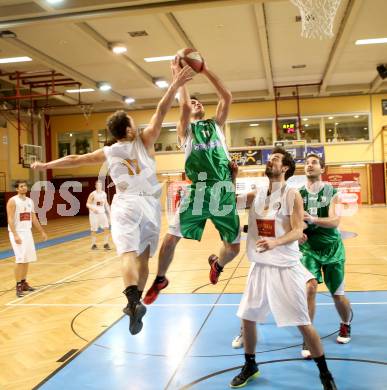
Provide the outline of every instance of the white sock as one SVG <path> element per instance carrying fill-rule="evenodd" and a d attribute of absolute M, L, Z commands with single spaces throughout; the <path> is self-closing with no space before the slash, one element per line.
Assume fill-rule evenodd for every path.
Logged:
<path fill-rule="evenodd" d="M 109 235 L 110 234 L 104 236 L 104 243 L 105 245 L 109 243 Z"/>
<path fill-rule="evenodd" d="M 93 236 L 91 237 L 92 245 L 96 245 L 96 236 Z"/>

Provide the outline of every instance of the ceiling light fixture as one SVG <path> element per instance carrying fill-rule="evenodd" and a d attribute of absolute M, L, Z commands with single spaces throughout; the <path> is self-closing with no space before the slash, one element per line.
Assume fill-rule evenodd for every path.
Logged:
<path fill-rule="evenodd" d="M 357 118 L 355 119 L 359 118 L 359 115 L 354 115 L 354 118 Z"/>
<path fill-rule="evenodd" d="M 327 118 L 330 120 L 335 119 L 333 118 L 335 117 L 331 116 Z"/>
<path fill-rule="evenodd" d="M 101 91 L 108 91 L 112 89 L 112 86 L 107 82 L 97 82 L 97 88 Z"/>
<path fill-rule="evenodd" d="M 125 97 L 127 96 L 123 97 L 123 101 L 127 104 L 129 104 L 127 105 L 131 104 L 135 102 L 135 99 L 131 97 Z"/>
<path fill-rule="evenodd" d="M 166 80 L 162 79 L 155 79 L 154 82 L 155 85 L 159 88 L 163 89 L 168 88 L 169 84 Z"/>
<path fill-rule="evenodd" d="M 248 125 L 251 127 L 256 127 L 260 125 L 257 123 L 252 123 Z"/>
<path fill-rule="evenodd" d="M 382 37 L 384 38 L 378 38 L 364 39 L 356 40 L 355 43 L 357 45 L 363 45 L 376 44 L 380 44 L 387 43 L 387 37 Z"/>
<path fill-rule="evenodd" d="M 169 61 L 174 59 L 175 58 L 174 54 L 173 56 L 170 55 L 168 56 L 150 57 L 144 58 L 144 61 L 147 62 L 154 62 Z"/>
<path fill-rule="evenodd" d="M 58 4 L 64 1 L 62 0 L 46 0 L 47 3 L 53 5 Z"/>
<path fill-rule="evenodd" d="M 96 90 L 92 88 L 81 88 L 79 89 L 72 89 L 66 90 L 66 93 L 81 93 L 92 92 Z"/>
<path fill-rule="evenodd" d="M 108 45 L 110 49 L 114 54 L 122 54 L 126 52 L 127 52 L 127 48 L 124 44 L 120 43 L 112 43 Z"/>
<path fill-rule="evenodd" d="M 0 58 L 0 63 L 3 64 L 11 63 L 26 62 L 32 61 L 32 58 L 26 56 L 22 56 L 20 57 L 14 57 L 4 58 Z"/>

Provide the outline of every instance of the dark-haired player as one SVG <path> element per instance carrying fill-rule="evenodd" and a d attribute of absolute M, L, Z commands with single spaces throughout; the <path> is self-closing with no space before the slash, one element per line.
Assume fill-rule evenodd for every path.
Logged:
<path fill-rule="evenodd" d="M 116 193 L 113 199 L 111 209 L 111 224 L 113 241 L 121 258 L 121 270 L 125 288 L 124 293 L 127 297 L 128 303 L 124 310 L 130 319 L 129 329 L 132 334 L 136 334 L 141 331 L 143 325 L 142 318 L 146 312 L 146 307 L 139 301 L 148 276 L 148 258 L 154 254 L 157 247 L 160 229 L 161 211 L 159 198 L 160 190 L 156 175 L 156 169 L 154 157 L 154 145 L 160 134 L 163 120 L 174 99 L 179 88 L 192 78 L 193 70 L 188 66 L 174 73 L 172 82 L 158 105 L 149 125 L 139 134 L 133 119 L 124 111 L 117 111 L 107 119 L 107 126 L 111 134 L 117 142 L 113 144 L 84 155 L 71 155 L 46 163 L 35 163 L 31 166 L 37 169 L 70 168 L 81 166 L 86 164 L 107 163 L 110 175 L 116 187 Z"/>
<path fill-rule="evenodd" d="M 351 304 L 345 295 L 344 280 L 345 271 L 344 267 L 345 261 L 345 250 L 338 227 L 340 222 L 340 217 L 335 209 L 338 201 L 336 190 L 329 184 L 323 182 L 321 176 L 325 168 L 325 162 L 321 157 L 315 154 L 309 154 L 305 161 L 305 172 L 307 179 L 307 184 L 300 189 L 300 193 L 303 199 L 304 209 L 304 218 L 308 226 L 303 235 L 300 247 L 302 254 L 301 262 L 315 277 L 307 283 L 308 304 L 311 321 L 314 319 L 316 306 L 316 296 L 318 285 L 324 281 L 330 292 L 341 320 L 340 328 L 337 342 L 343 345 L 351 341 Z M 310 352 L 305 341 L 301 353 L 304 358 L 310 358 Z"/>
<path fill-rule="evenodd" d="M 247 194 L 247 207 L 250 207 L 247 243 L 247 255 L 251 265 L 246 286 L 237 314 L 242 320 L 245 355 L 245 363 L 241 371 L 230 383 L 230 387 L 235 388 L 243 387 L 250 380 L 259 376 L 259 370 L 255 358 L 255 351 L 257 339 L 256 332 L 256 322 L 263 322 L 271 311 L 278 326 L 297 326 L 307 343 L 320 372 L 320 379 L 324 390 L 336 390 L 336 386 L 332 376 L 328 369 L 322 345 L 318 334 L 311 323 L 308 311 L 306 290 L 305 286 L 307 281 L 313 279 L 313 275 L 303 267 L 300 261 L 301 254 L 299 250 L 298 241 L 303 236 L 304 212 L 302 199 L 298 191 L 290 188 L 286 185 L 286 180 L 294 174 L 295 168 L 295 163 L 291 155 L 282 148 L 275 148 L 272 153 L 266 165 L 265 173 L 269 180 L 269 187 Z"/>

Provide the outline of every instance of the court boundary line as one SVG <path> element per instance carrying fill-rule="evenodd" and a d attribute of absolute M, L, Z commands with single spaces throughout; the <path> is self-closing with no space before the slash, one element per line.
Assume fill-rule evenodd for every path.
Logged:
<path fill-rule="evenodd" d="M 116 255 L 108 258 L 101 262 L 98 262 L 88 267 L 73 274 L 71 274 L 57 281 L 56 281 L 52 284 L 47 285 L 44 287 L 20 298 L 16 298 L 4 305 L 6 308 L 0 312 L 3 312 L 8 309 L 8 308 L 13 306 L 12 304 L 15 302 L 19 302 L 22 300 L 32 297 L 36 297 L 39 293 L 48 289 L 49 288 L 56 288 L 62 285 L 59 283 L 62 283 L 68 280 L 87 272 L 92 270 L 118 257 L 118 255 Z"/>
<path fill-rule="evenodd" d="M 85 307 L 122 307 L 122 303 L 120 304 L 89 303 L 68 303 L 64 304 L 58 303 L 22 303 L 18 304 L 8 303 L 3 306 L 19 307 L 17 306 L 24 307 Z M 148 305 L 151 307 L 234 307 L 239 306 L 239 303 L 177 303 L 167 303 L 163 304 L 156 304 Z M 387 305 L 387 300 L 386 302 L 382 301 L 383 302 L 351 302 L 351 305 Z M 318 306 L 333 306 L 335 302 L 323 302 L 315 304 Z M 217 295 L 217 293 L 213 293 L 213 295 Z"/>

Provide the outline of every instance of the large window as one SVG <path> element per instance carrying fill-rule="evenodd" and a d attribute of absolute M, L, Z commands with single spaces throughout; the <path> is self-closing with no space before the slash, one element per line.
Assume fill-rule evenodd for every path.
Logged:
<path fill-rule="evenodd" d="M 155 144 L 155 150 L 156 152 L 161 151 L 179 151 L 180 149 L 178 146 L 177 133 L 176 128 L 176 124 L 167 125 L 167 124 L 162 127 L 160 135 Z"/>
<path fill-rule="evenodd" d="M 301 121 L 302 123 L 302 128 L 300 132 L 300 139 L 304 140 L 308 143 L 320 143 L 321 141 L 320 132 L 320 128 L 321 118 L 319 117 L 303 117 Z"/>
<path fill-rule="evenodd" d="M 334 115 L 325 117 L 325 134 L 326 142 L 334 143 L 336 142 L 367 141 L 370 139 L 369 124 L 369 118 L 368 114 L 354 114 L 350 115 Z"/>
<path fill-rule="evenodd" d="M 249 121 L 229 123 L 230 128 L 231 140 L 231 146 L 235 147 L 256 146 L 273 145 L 272 130 L 272 120 L 255 120 L 253 121 Z"/>
<path fill-rule="evenodd" d="M 88 131 L 77 131 L 61 133 L 58 136 L 58 153 L 59 157 L 66 156 L 72 154 L 83 154 L 88 153 L 92 151 L 93 139 L 93 134 L 92 130 Z"/>
<path fill-rule="evenodd" d="M 102 148 L 107 145 L 112 145 L 110 144 L 114 143 L 114 140 L 110 133 L 107 129 L 100 129 L 102 130 L 98 130 L 98 148 Z"/>

